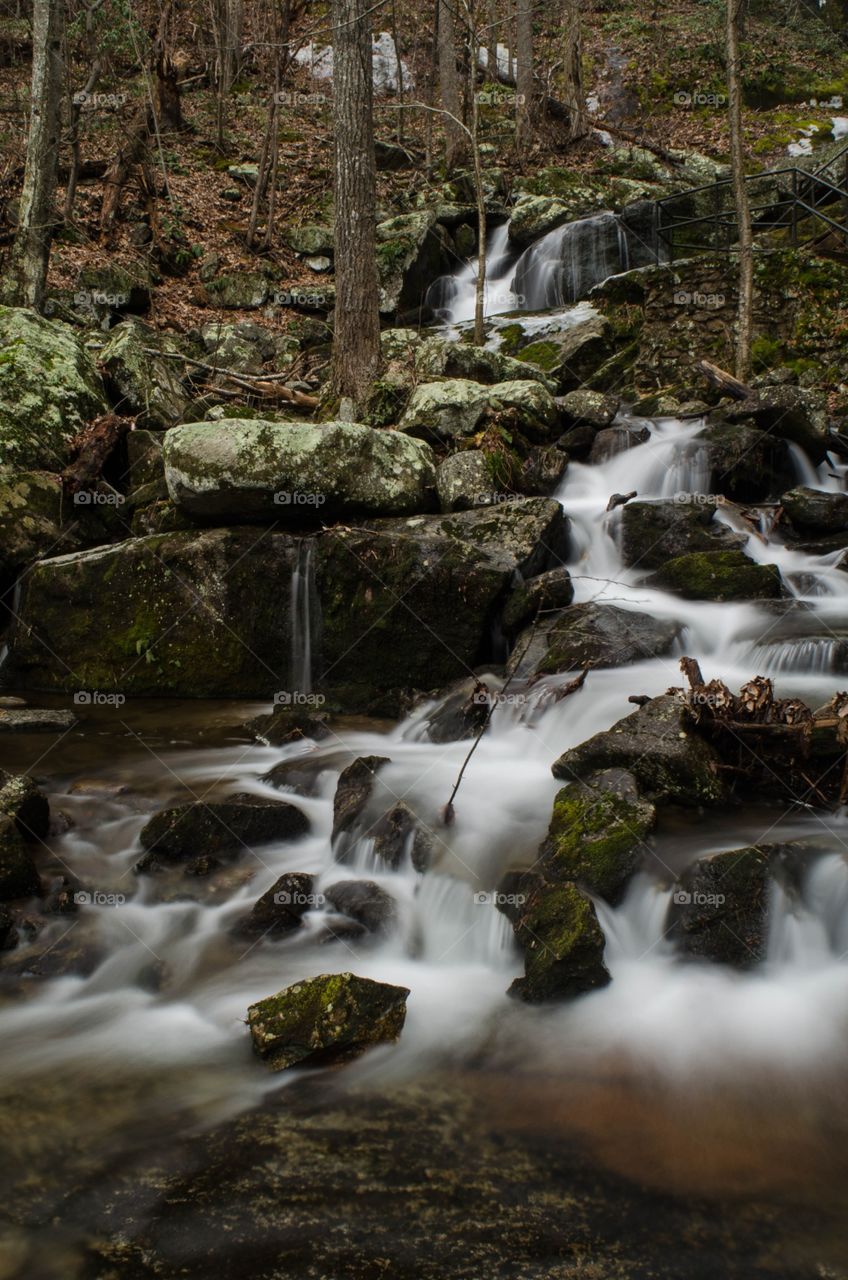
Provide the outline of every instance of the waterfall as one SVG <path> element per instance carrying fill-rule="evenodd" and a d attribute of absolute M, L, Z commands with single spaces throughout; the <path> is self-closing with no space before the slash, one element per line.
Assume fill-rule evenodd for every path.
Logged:
<path fill-rule="evenodd" d="M 615 214 L 606 211 L 565 225 L 550 232 L 528 248 L 521 256 L 515 266 L 513 289 L 523 300 L 523 306 L 530 311 L 558 307 L 585 299 L 593 287 L 610 276 L 629 269 L 630 259 L 627 233 Z"/>
<path fill-rule="evenodd" d="M 504 223 L 489 230 L 486 256 L 484 290 L 484 315 L 492 315 L 511 311 L 524 307 L 524 301 L 512 292 L 512 277 L 516 254 L 511 248 L 508 237 L 508 224 Z M 448 324 L 456 325 L 473 321 L 475 313 L 478 264 L 476 256 L 463 265 L 456 274 L 438 278 L 429 288 L 426 301 L 436 318 Z"/>
<path fill-rule="evenodd" d="M 308 694 L 312 692 L 313 603 L 315 595 L 314 570 L 313 566 L 315 546 L 315 539 L 309 538 L 301 540 L 292 574 L 290 594 L 291 644 L 291 690 L 295 693 Z"/>
<path fill-rule="evenodd" d="M 11 590 L 11 603 L 7 606 L 6 601 L 9 596 L 5 597 L 2 603 L 2 610 L 9 613 L 7 637 L 10 635 L 20 611 L 20 602 L 22 590 L 22 580 L 17 578 Z M 0 671 L 8 659 L 10 648 L 9 638 L 0 641 Z"/>

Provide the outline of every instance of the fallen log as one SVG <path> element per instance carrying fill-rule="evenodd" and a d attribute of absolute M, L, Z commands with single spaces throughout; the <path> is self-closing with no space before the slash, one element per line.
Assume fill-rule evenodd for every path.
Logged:
<path fill-rule="evenodd" d="M 754 389 L 748 386 L 732 375 L 705 359 L 697 362 L 695 367 L 702 373 L 708 383 L 723 394 L 728 395 L 739 402 L 756 396 Z"/>
<path fill-rule="evenodd" d="M 134 424 L 134 419 L 110 413 L 97 417 L 75 437 L 70 446 L 75 458 L 62 473 L 62 480 L 65 493 L 71 496 L 89 488 L 101 478 L 104 466 L 119 443 Z"/>

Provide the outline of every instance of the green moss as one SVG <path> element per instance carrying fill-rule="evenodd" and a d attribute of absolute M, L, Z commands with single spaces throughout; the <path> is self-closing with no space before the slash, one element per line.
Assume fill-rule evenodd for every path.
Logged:
<path fill-rule="evenodd" d="M 559 880 L 572 880 L 585 885 L 589 891 L 613 900 L 619 897 L 625 884 L 645 854 L 644 840 L 653 826 L 655 817 L 653 806 L 596 785 L 573 783 L 563 788 L 556 797 L 551 823 L 544 848 L 545 869 L 550 877 Z"/>
<path fill-rule="evenodd" d="M 610 978 L 603 962 L 604 939 L 593 904 L 572 883 L 545 884 L 533 894 L 517 926 L 516 935 L 525 950 L 525 976 L 513 988 L 523 999 L 533 1002 L 559 998 L 571 998 L 607 984 Z"/>
<path fill-rule="evenodd" d="M 542 340 L 528 345 L 521 349 L 519 356 L 521 360 L 532 364 L 546 372 L 554 370 L 560 362 L 561 354 L 559 347 L 553 342 Z"/>

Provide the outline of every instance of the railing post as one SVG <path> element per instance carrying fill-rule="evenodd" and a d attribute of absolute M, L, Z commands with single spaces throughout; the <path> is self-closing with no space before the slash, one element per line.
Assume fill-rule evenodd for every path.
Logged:
<path fill-rule="evenodd" d="M 790 242 L 793 247 L 797 247 L 797 218 L 798 206 L 797 202 L 798 198 L 797 187 L 797 169 L 794 169 L 792 176 L 792 194 Z"/>

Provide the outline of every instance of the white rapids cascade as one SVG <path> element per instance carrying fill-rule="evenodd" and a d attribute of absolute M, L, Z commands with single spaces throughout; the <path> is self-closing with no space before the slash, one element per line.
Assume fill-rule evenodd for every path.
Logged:
<path fill-rule="evenodd" d="M 54 779 L 51 802 L 75 823 L 53 847 L 82 882 L 127 898 L 122 906 L 83 906 L 82 915 L 95 931 L 104 956 L 89 977 L 61 977 L 32 987 L 28 1000 L 0 1008 L 0 1037 L 15 1048 L 1 1072 L 24 1079 L 28 1072 L 97 1059 L 101 1070 L 129 1062 L 172 1065 L 203 1061 L 227 1065 L 247 1093 L 272 1086 L 251 1064 L 243 1021 L 248 1004 L 308 975 L 344 969 L 410 987 L 408 1019 L 401 1042 L 370 1054 L 368 1069 L 396 1073 L 480 1051 L 500 1035 L 522 1038 L 521 1025 L 543 1027 L 554 1053 L 577 1044 L 584 1058 L 617 1049 L 670 1073 L 722 1073 L 741 1059 L 811 1063 L 844 1054 L 848 1019 L 848 820 L 821 812 L 704 814 L 671 844 L 667 838 L 616 909 L 599 903 L 612 984 L 567 1006 L 530 1009 L 504 995 L 521 966 L 508 922 L 490 896 L 506 869 L 532 863 L 547 827 L 557 784 L 549 769 L 558 755 L 631 712 L 630 694 L 656 695 L 681 682 L 677 658 L 684 652 L 698 659 L 707 679 L 720 677 L 733 687 L 765 670 L 774 675 L 779 692 L 819 705 L 843 682 L 828 644 L 848 631 L 848 574 L 835 567 L 834 558 L 788 550 L 767 528 L 748 534 L 751 557 L 779 565 L 792 599 L 777 630 L 803 614 L 805 634 L 775 643 L 776 613 L 758 605 L 690 602 L 644 584 L 622 561 L 617 539 L 621 510 L 606 511 L 610 494 L 636 490 L 641 498 L 707 492 L 709 479 L 700 421 L 650 420 L 648 440 L 597 465 L 571 463 L 558 496 L 572 523 L 575 599 L 605 602 L 675 620 L 681 629 L 677 653 L 620 668 L 593 670 L 581 690 L 557 704 L 549 694 L 569 673 L 536 682 L 523 702 L 502 701 L 466 770 L 450 828 L 439 820 L 470 743 L 433 744 L 426 729 L 437 704 L 428 704 L 389 731 L 347 721 L 321 742 L 302 741 L 279 748 L 235 742 L 219 748 L 159 747 L 156 756 L 140 746 L 130 765 L 104 759 L 99 778 L 129 787 L 96 803 L 71 791 L 72 778 Z M 162 805 L 161 780 L 164 771 L 180 783 L 180 799 L 225 790 L 288 798 L 310 817 L 311 834 L 297 842 L 261 846 L 250 883 L 235 879 L 223 899 L 157 901 L 154 878 L 133 876 L 140 830 L 151 810 Z M 746 975 L 681 960 L 666 937 L 666 915 L 676 874 L 693 858 L 756 841 L 813 838 L 821 849 L 796 897 L 773 889 L 768 958 Z M 377 863 L 370 840 L 360 840 L 340 866 L 331 847 L 332 801 L 338 774 L 354 757 L 372 753 L 391 758 L 378 775 L 376 801 L 402 799 L 432 831 L 437 850 L 433 868 L 421 875 L 406 855 L 396 871 Z M 315 873 L 317 897 L 303 928 L 283 939 L 236 942 L 229 933 L 234 922 L 287 870 Z M 396 928 L 380 941 L 326 940 L 330 910 L 322 893 L 344 878 L 375 880 L 396 901 Z M 303 757 L 318 778 L 312 795 L 281 791 L 262 779 L 273 765 Z M 830 461 L 817 471 L 801 458 L 803 480 L 824 489 L 841 486 L 841 470 Z M 154 960 L 167 977 L 154 990 L 143 980 Z M 295 589 L 299 602 L 309 566 L 302 560 Z M 305 644 L 297 656 L 305 675 Z"/>

